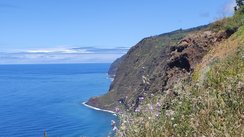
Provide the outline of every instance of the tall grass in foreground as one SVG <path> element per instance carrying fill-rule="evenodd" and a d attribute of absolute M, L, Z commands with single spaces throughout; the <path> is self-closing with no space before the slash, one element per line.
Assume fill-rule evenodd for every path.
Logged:
<path fill-rule="evenodd" d="M 189 87 L 182 87 L 174 91 L 179 93 L 178 97 L 172 97 L 168 94 L 158 96 L 153 99 L 148 99 L 145 104 L 134 113 L 130 114 L 121 115 L 121 125 L 120 129 L 117 133 L 118 136 L 135 137 L 146 137 L 191 136 L 236 136 L 240 137 L 244 136 L 244 48 L 242 45 L 235 55 L 231 55 L 225 60 L 214 65 L 207 74 L 207 78 L 203 86 L 194 85 Z"/>

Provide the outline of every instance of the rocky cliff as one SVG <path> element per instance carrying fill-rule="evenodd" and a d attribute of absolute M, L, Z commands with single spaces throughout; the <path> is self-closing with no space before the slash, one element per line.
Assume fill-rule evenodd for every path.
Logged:
<path fill-rule="evenodd" d="M 111 74 L 116 77 L 111 85 L 108 93 L 102 96 L 92 98 L 86 103 L 89 105 L 104 109 L 113 110 L 116 106 L 121 105 L 126 109 L 133 110 L 137 108 L 139 102 L 139 98 L 156 94 L 162 94 L 166 91 L 171 89 L 174 84 L 183 79 L 188 79 L 191 74 L 194 70 L 196 64 L 200 62 L 204 55 L 217 43 L 227 38 L 230 34 L 227 32 L 220 32 L 216 33 L 206 29 L 207 25 L 187 30 L 179 30 L 168 33 L 146 38 L 142 40 L 136 45 L 129 50 L 127 54 L 120 59 L 115 61 L 112 65 Z M 172 94 L 176 94 L 173 91 Z"/>

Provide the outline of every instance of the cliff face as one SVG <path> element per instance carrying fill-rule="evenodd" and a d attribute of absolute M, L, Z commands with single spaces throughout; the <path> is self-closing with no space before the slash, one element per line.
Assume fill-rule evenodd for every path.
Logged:
<path fill-rule="evenodd" d="M 128 99 L 132 103 L 139 95 L 142 89 L 147 88 L 142 82 L 142 75 L 145 80 L 147 74 L 152 73 L 155 68 L 155 64 L 159 66 L 159 62 L 164 62 L 159 60 L 161 58 L 166 61 L 166 52 L 170 50 L 168 46 L 172 41 L 171 35 L 175 35 L 174 39 L 180 39 L 185 36 L 185 32 L 178 31 L 167 34 L 146 38 L 142 40 L 136 45 L 129 50 L 127 54 L 123 56 L 123 60 L 118 61 L 121 63 L 117 63 L 116 62 L 112 64 L 112 70 L 116 70 L 116 75 L 112 84 L 111 85 L 108 93 L 100 97 L 91 98 L 87 103 L 88 104 L 100 108 L 113 110 L 120 102 L 126 106 L 124 107 L 129 107 Z M 110 71 L 110 74 L 114 75 L 115 71 Z M 153 65 L 152 62 L 155 62 Z M 117 64 L 117 68 L 116 65 Z"/>
<path fill-rule="evenodd" d="M 108 74 L 110 78 L 115 78 L 116 73 L 121 63 L 125 56 L 123 56 L 117 59 L 111 64 L 109 69 Z"/>
<path fill-rule="evenodd" d="M 142 40 L 128 51 L 128 53 L 118 60 L 113 63 L 109 74 L 116 77 L 111 85 L 108 93 L 100 97 L 91 98 L 87 103 L 89 105 L 104 109 L 113 110 L 116 106 L 121 105 L 126 109 L 132 110 L 137 108 L 140 97 L 150 96 L 156 94 L 162 94 L 166 91 L 170 91 L 174 83 L 183 79 L 188 79 L 193 71 L 196 64 L 201 61 L 201 60 L 208 50 L 217 43 L 229 36 L 226 32 L 216 33 L 205 30 L 206 26 L 185 30 L 178 30 L 173 32 L 146 38 Z M 176 94 L 173 91 L 172 94 Z"/>
<path fill-rule="evenodd" d="M 100 97 L 91 98 L 87 103 L 88 104 L 100 108 L 112 110 L 118 105 L 122 106 L 126 109 L 133 110 L 138 107 L 139 99 L 141 97 L 147 97 L 156 94 L 162 94 L 165 92 L 171 92 L 172 95 L 176 94 L 171 89 L 174 84 L 181 80 L 185 79 L 185 80 L 189 79 L 191 74 L 194 70 L 196 64 L 200 62 L 206 53 L 217 43 L 227 38 L 229 34 L 226 32 L 215 33 L 210 31 L 204 30 L 204 27 L 194 28 L 196 29 L 184 30 L 180 30 L 158 36 L 146 38 L 141 41 L 135 46 L 130 49 L 126 55 L 124 55 L 122 59 L 116 61 L 113 67 L 117 69 L 115 79 L 111 85 L 108 93 Z"/>

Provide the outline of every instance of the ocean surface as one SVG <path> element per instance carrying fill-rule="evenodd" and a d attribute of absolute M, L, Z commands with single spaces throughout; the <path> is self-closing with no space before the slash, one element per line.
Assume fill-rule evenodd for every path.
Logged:
<path fill-rule="evenodd" d="M 107 72 L 110 64 L 66 64 L 62 65 L 0 65 L 0 137 L 42 137 L 45 130 L 49 137 L 106 137 L 111 130 L 110 122 L 117 118 L 110 113 L 94 110 L 86 107 L 81 103 L 86 101 L 91 97 L 101 95 L 107 92 L 111 81 L 107 77 Z"/>

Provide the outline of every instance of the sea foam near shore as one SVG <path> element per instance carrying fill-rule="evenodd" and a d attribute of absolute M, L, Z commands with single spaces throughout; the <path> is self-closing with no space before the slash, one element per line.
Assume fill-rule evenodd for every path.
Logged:
<path fill-rule="evenodd" d="M 83 102 L 82 104 L 87 107 L 98 111 L 103 111 L 104 112 L 111 113 L 116 116 L 117 116 L 115 112 L 113 111 L 102 109 L 91 106 L 87 104 L 85 103 L 87 102 Z"/>

